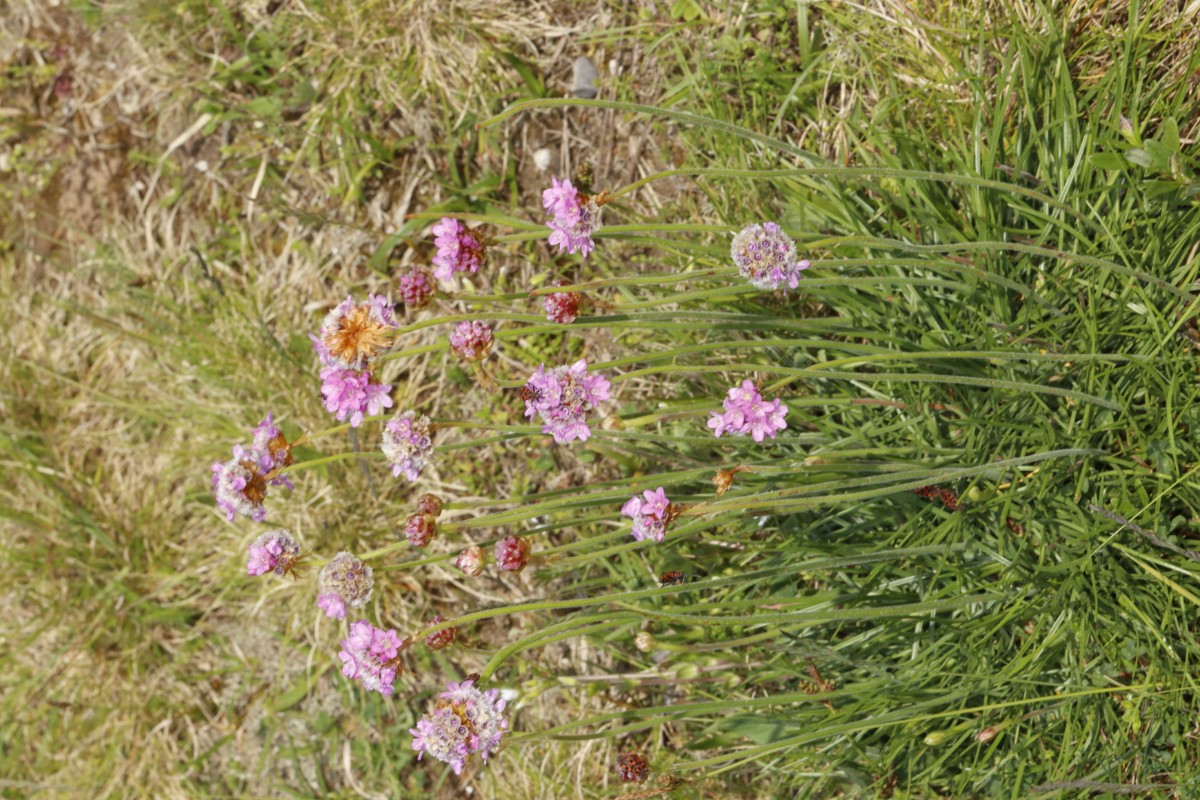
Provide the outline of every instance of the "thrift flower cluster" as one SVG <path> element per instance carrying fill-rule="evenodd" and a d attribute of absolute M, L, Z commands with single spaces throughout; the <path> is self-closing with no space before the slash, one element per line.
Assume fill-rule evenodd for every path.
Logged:
<path fill-rule="evenodd" d="M 596 199 L 580 193 L 568 180 L 560 180 L 554 176 L 551 188 L 543 191 L 543 205 L 550 218 L 547 223 L 551 230 L 549 244 L 557 246 L 560 252 L 574 253 L 579 251 L 584 258 L 596 247 L 591 235 L 600 230 L 600 207 Z"/>
<path fill-rule="evenodd" d="M 588 374 L 586 361 L 582 359 L 569 366 L 556 367 L 547 372 L 543 363 L 524 387 L 522 395 L 526 406 L 525 416 L 529 418 L 540 417 L 544 423 L 542 432 L 552 434 L 556 443 L 565 444 L 577 438 L 586 442 L 591 432 L 586 420 L 588 413 L 602 402 L 609 400 L 610 382 L 600 374 Z"/>
<path fill-rule="evenodd" d="M 327 411 L 354 427 L 392 407 L 391 386 L 378 382 L 376 361 L 394 346 L 399 328 L 389 298 L 371 293 L 361 302 L 348 297 L 329 312 L 311 339 L 320 363 L 320 390 Z M 433 708 L 410 731 L 419 759 L 427 754 L 461 773 L 472 753 L 485 760 L 497 750 L 508 727 L 504 700 L 497 689 L 481 690 L 473 677 L 458 683 L 450 681 Z M 589 440 L 591 413 L 610 399 L 611 382 L 580 359 L 569 365 L 540 365 L 520 391 L 527 418 L 541 420 L 541 430 L 559 444 Z M 249 445 L 235 444 L 231 459 L 212 464 L 212 486 L 217 508 L 232 522 L 239 513 L 261 522 L 267 513 L 263 502 L 271 486 L 293 487 L 282 471 L 292 465 L 292 447 L 268 414 L 253 431 Z M 484 236 L 450 216 L 434 225 L 433 271 L 414 266 L 396 277 L 397 296 L 411 312 L 428 307 L 435 293 L 435 280 L 452 284 L 457 273 L 476 275 L 487 260 Z M 360 619 L 350 624 L 337 654 L 344 675 L 371 692 L 393 695 L 403 652 L 418 640 Z M 795 243 L 773 222 L 751 224 L 732 238 L 731 255 L 741 275 L 759 289 L 795 288 L 809 261 L 799 259 Z M 548 241 L 562 253 L 590 255 L 607 195 L 588 196 L 557 176 L 541 196 L 550 230 Z M 759 443 L 787 428 L 787 409 L 778 398 L 767 402 L 750 379 L 729 390 L 721 412 L 714 412 L 707 424 L 715 436 L 748 436 Z M 373 571 L 362 559 L 342 550 L 318 571 L 316 606 L 331 619 L 345 620 L 351 610 L 366 607 L 373 594 Z M 394 415 L 382 428 L 380 447 L 394 475 L 415 482 L 435 458 L 431 418 L 411 409 Z M 671 503 L 662 486 L 633 495 L 621 508 L 636 541 L 663 542 L 680 507 Z M 247 575 L 296 574 L 296 566 L 306 555 L 290 532 L 275 528 L 256 537 L 248 547 Z M 468 363 L 487 359 L 496 340 L 489 324 L 475 320 L 457 323 L 448 336 L 454 354 Z M 418 499 L 416 512 L 405 520 L 404 535 L 413 546 L 426 547 L 436 538 L 443 504 L 439 497 L 426 493 Z M 531 538 L 507 535 L 496 541 L 492 555 L 499 570 L 518 573 L 531 562 Z M 577 291 L 546 294 L 541 303 L 547 320 L 567 326 L 578 319 L 584 299 Z M 481 576 L 489 558 L 483 547 L 468 544 L 452 562 L 467 577 Z M 622 753 L 616 766 L 622 781 L 643 782 L 650 767 L 639 753 Z M 457 629 L 449 626 L 423 637 L 427 647 L 440 650 L 456 642 Z M 714 483 L 719 495 L 729 488 L 736 472 L 754 470 L 742 466 L 719 471 Z M 681 572 L 663 572 L 660 585 L 674 585 L 686 580 Z M 644 631 L 636 645 L 649 652 L 653 637 Z M 426 627 L 444 623 L 437 615 Z M 559 278 L 551 286 L 569 285 Z"/>
<path fill-rule="evenodd" d="M 471 678 L 459 683 L 449 682 L 434 710 L 419 720 L 410 732 L 414 736 L 413 749 L 418 752 L 418 760 L 427 754 L 438 760 L 448 763 L 456 774 L 461 774 L 467 759 L 472 753 L 479 753 L 484 761 L 499 747 L 501 737 L 509 725 L 503 714 L 506 703 L 497 689 L 482 691 L 475 686 Z"/>
<path fill-rule="evenodd" d="M 458 220 L 450 217 L 445 217 L 432 227 L 437 251 L 431 262 L 435 265 L 434 276 L 439 280 L 445 282 L 451 281 L 455 273 L 464 273 L 475 274 L 484 263 L 486 251 L 481 237 L 475 232 L 468 229 Z"/>
<path fill-rule="evenodd" d="M 786 429 L 787 407 L 778 399 L 766 402 L 752 381 L 746 379 L 740 386 L 730 389 L 723 404 L 725 411 L 721 413 L 713 412 L 707 424 L 718 438 L 727 433 L 742 436 L 750 435 L 757 443 L 768 437 L 773 439 L 779 431 Z"/>
<path fill-rule="evenodd" d="M 364 619 L 351 624 L 348 637 L 342 640 L 338 657 L 341 661 L 343 675 L 352 680 L 357 680 L 368 691 L 374 691 L 389 697 L 394 692 L 394 682 L 400 668 L 398 657 L 402 642 L 395 631 L 376 628 Z"/>
<path fill-rule="evenodd" d="M 670 503 L 662 486 L 653 491 L 647 489 L 641 497 L 635 495 L 626 502 L 621 510 L 621 514 L 633 519 L 632 535 L 636 541 L 651 540 L 661 542 L 665 537 L 669 516 Z"/>

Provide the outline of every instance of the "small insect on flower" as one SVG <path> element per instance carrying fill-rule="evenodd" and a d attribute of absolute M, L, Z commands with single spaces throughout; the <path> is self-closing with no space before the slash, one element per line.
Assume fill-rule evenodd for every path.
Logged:
<path fill-rule="evenodd" d="M 435 650 L 441 649 L 447 647 L 455 641 L 457 633 L 457 629 L 453 627 L 448 627 L 432 633 L 425 637 L 424 641 L 429 648 Z M 433 618 L 428 624 L 430 626 L 443 622 L 444 618 L 439 615 Z"/>
<path fill-rule="evenodd" d="M 616 769 L 620 780 L 627 783 L 644 783 L 650 775 L 650 767 L 642 754 L 637 752 L 621 752 L 617 758 Z"/>

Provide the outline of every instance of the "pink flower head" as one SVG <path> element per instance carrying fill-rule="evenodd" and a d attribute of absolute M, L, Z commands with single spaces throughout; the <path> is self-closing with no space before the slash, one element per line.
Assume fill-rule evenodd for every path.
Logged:
<path fill-rule="evenodd" d="M 778 432 L 787 428 L 785 417 L 788 410 L 779 399 L 765 401 L 752 381 L 746 379 L 741 385 L 730 389 L 723 404 L 724 413 L 713 412 L 707 424 L 718 438 L 726 433 L 742 436 L 749 435 L 757 442 L 762 442 L 767 437 L 774 438 Z"/>
<path fill-rule="evenodd" d="M 642 496 L 635 495 L 626 502 L 621 510 L 621 515 L 633 518 L 632 536 L 639 541 L 652 539 L 659 542 L 664 539 L 669 518 L 670 503 L 662 487 L 652 491 L 647 489 Z"/>
<path fill-rule="evenodd" d="M 791 288 L 797 288 L 801 272 L 811 266 L 811 261 L 798 259 L 795 244 L 775 222 L 750 224 L 734 236 L 731 247 L 731 255 L 741 275 L 757 288 L 774 290 L 784 283 Z"/>
<path fill-rule="evenodd" d="M 557 292 L 545 296 L 543 300 L 543 308 L 549 321 L 561 324 L 569 324 L 575 321 L 579 315 L 582 297 L 578 292 Z M 556 281 L 556 285 L 567 285 L 564 281 Z"/>
<path fill-rule="evenodd" d="M 494 339 L 491 327 L 482 321 L 464 321 L 457 324 L 453 332 L 448 336 L 453 352 L 461 359 L 468 362 L 478 361 L 487 357 L 494 343 Z"/>
<path fill-rule="evenodd" d="M 543 363 L 521 391 L 526 405 L 525 417 L 540 416 L 544 424 L 542 430 L 553 435 L 556 443 L 565 444 L 577 438 L 586 442 L 590 435 L 590 429 L 586 422 L 586 415 L 600 403 L 609 400 L 610 382 L 600 374 L 588 374 L 586 361 L 581 359 L 571 366 L 559 366 L 546 373 Z"/>
<path fill-rule="evenodd" d="M 593 234 L 600 230 L 600 208 L 595 199 L 579 193 L 569 180 L 560 181 L 552 176 L 552 187 L 543 191 L 543 205 L 549 217 L 547 224 L 552 231 L 548 241 L 562 252 L 574 253 L 578 251 L 585 257 L 594 249 Z"/>
<path fill-rule="evenodd" d="M 519 573 L 529 562 L 530 544 L 528 539 L 510 536 L 497 541 L 494 553 L 497 565 L 500 569 Z"/>
<path fill-rule="evenodd" d="M 449 217 L 444 217 L 431 229 L 435 236 L 436 254 L 432 260 L 435 267 L 434 276 L 444 282 L 450 281 L 454 273 L 461 272 L 475 274 L 485 260 L 486 250 L 479 234 L 466 228 L 459 220 Z"/>
<path fill-rule="evenodd" d="M 262 534 L 248 547 L 247 575 L 259 576 L 271 571 L 281 576 L 292 570 L 300 556 L 300 547 L 287 530 L 277 529 Z"/>
<path fill-rule="evenodd" d="M 453 562 L 463 573 L 470 577 L 478 577 L 482 572 L 486 562 L 486 553 L 481 547 L 473 545 L 463 549 Z"/>
<path fill-rule="evenodd" d="M 482 691 L 475 687 L 472 678 L 461 683 L 449 682 L 436 707 L 418 721 L 410 732 L 413 736 L 413 749 L 418 752 L 418 761 L 427 753 L 437 760 L 448 763 L 456 774 L 461 774 L 467 759 L 474 753 L 479 753 L 486 764 L 489 754 L 497 750 L 508 723 L 503 714 L 506 703 L 497 689 Z"/>
<path fill-rule="evenodd" d="M 395 417 L 387 423 L 383 432 L 382 449 L 392 468 L 394 476 L 399 477 L 402 473 L 411 481 L 415 481 L 423 470 L 432 460 L 434 452 L 430 419 L 426 416 L 417 416 L 416 412 L 410 410 Z"/>
<path fill-rule="evenodd" d="M 364 619 L 351 624 L 347 638 L 342 641 L 338 656 L 343 665 L 343 674 L 350 679 L 359 681 L 366 690 L 378 692 L 389 697 L 394 692 L 394 681 L 400 667 L 398 655 L 401 648 L 401 641 L 394 630 L 377 629 Z"/>
<path fill-rule="evenodd" d="M 343 619 L 348 608 L 357 608 L 366 604 L 370 599 L 373 588 L 373 570 L 347 551 L 338 552 L 321 570 L 318 577 L 318 605 L 330 618 Z"/>
<path fill-rule="evenodd" d="M 445 648 L 454 642 L 457 633 L 457 629 L 453 627 L 448 627 L 428 635 L 424 641 L 429 648 L 435 650 Z M 440 615 L 435 617 L 427 624 L 434 625 L 445 621 Z"/>
<path fill-rule="evenodd" d="M 261 522 L 267 514 L 263 502 L 270 486 L 294 487 L 289 479 L 276 471 L 292 464 L 291 446 L 273 422 L 273 414 L 269 413 L 252 432 L 252 441 L 249 449 L 240 444 L 234 445 L 231 460 L 214 462 L 212 466 L 212 491 L 217 505 L 231 523 L 239 513 Z"/>
<path fill-rule="evenodd" d="M 424 547 L 436 536 L 437 526 L 434 517 L 425 514 L 417 513 L 408 517 L 406 521 L 405 534 L 412 546 L 419 547 Z"/>
<path fill-rule="evenodd" d="M 393 386 L 371 382 L 372 373 L 368 370 L 355 370 L 332 366 L 323 370 L 320 374 L 322 381 L 321 392 L 325 400 L 326 410 L 334 414 L 338 421 L 345 420 L 349 416 L 351 427 L 358 427 L 364 419 L 364 415 L 377 415 L 394 404 L 388 394 Z"/>
<path fill-rule="evenodd" d="M 434 295 L 435 287 L 431 275 L 427 270 L 417 267 L 402 274 L 399 279 L 399 294 L 401 299 L 409 309 L 415 311 L 426 307 Z"/>
<path fill-rule="evenodd" d="M 328 313 L 318 334 L 310 336 L 324 366 L 336 366 L 357 370 L 363 369 L 374 358 L 391 346 L 394 332 L 397 327 L 390 301 L 385 296 L 369 295 L 367 300 L 357 304 L 350 296 Z"/>

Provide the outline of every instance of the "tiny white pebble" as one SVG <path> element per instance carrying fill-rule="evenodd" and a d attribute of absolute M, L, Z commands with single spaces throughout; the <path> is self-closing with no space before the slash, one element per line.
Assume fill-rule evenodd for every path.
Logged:
<path fill-rule="evenodd" d="M 545 171 L 549 168 L 552 157 L 551 152 L 549 148 L 541 148 L 533 153 L 533 160 L 535 165 L 539 171 Z"/>
<path fill-rule="evenodd" d="M 206 160 L 200 160 L 195 165 L 196 170 L 203 173 L 208 171 L 209 165 Z"/>

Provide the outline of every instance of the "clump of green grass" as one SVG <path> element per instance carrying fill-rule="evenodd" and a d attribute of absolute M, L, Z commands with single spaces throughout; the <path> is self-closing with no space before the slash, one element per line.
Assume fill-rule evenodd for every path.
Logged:
<path fill-rule="evenodd" d="M 457 793 L 461 784 L 437 763 L 414 763 L 406 731 L 444 681 L 476 670 L 518 695 L 504 752 L 470 781 L 488 796 L 621 796 L 611 768 L 618 750 L 643 750 L 660 776 L 684 781 L 674 796 L 1075 796 L 1084 791 L 1188 797 L 1196 772 L 1191 733 L 1196 501 L 1193 486 L 1195 207 L 1195 54 L 1165 5 L 1108 9 L 964 6 L 926 20 L 891 5 L 860 9 L 765 4 L 748 15 L 688 3 L 583 37 L 589 47 L 652 51 L 655 93 L 625 74 L 609 99 L 650 102 L 684 118 L 581 102 L 473 132 L 473 125 L 548 79 L 525 67 L 458 84 L 437 74 L 419 43 L 345 4 L 251 19 L 219 4 L 195 3 L 178 19 L 201 55 L 238 47 L 189 97 L 226 134 L 225 184 L 195 184 L 186 159 L 161 161 L 162 199 L 84 247 L 80 270 L 52 262 L 53 293 L 16 250 L 4 266 L 6 312 L 38 336 L 7 334 L 5 553 L 29 587 L 5 598 L 18 639 L 5 680 L 5 791 L 142 795 L 408 792 Z M 252 581 L 239 574 L 251 529 L 217 519 L 204 485 L 206 469 L 268 409 L 282 410 L 288 435 L 327 426 L 304 333 L 344 294 L 386 289 L 393 271 L 428 255 L 409 213 L 427 207 L 541 221 L 536 178 L 505 166 L 497 153 L 544 118 L 598 121 L 603 113 L 655 127 L 650 163 L 601 171 L 608 190 L 668 166 L 680 168 L 612 202 L 598 251 L 584 264 L 559 258 L 551 269 L 603 303 L 563 336 L 520 318 L 504 324 L 497 377 L 518 386 L 537 363 L 587 358 L 617 378 L 611 419 L 585 447 L 550 448 L 537 436 L 445 452 L 436 488 L 463 540 L 523 532 L 552 557 L 517 578 L 466 583 L 437 559 L 382 558 L 371 618 L 416 633 L 433 614 L 470 616 L 453 651 L 414 651 L 404 692 L 391 703 L 353 691 L 331 667 L 339 632 L 314 623 L 310 586 Z M 290 503 L 270 498 L 272 518 L 321 551 L 387 549 L 413 501 L 377 467 L 346 460 L 300 474 Z M 398 405 L 465 422 L 448 445 L 524 423 L 515 391 L 486 395 L 447 365 L 443 332 L 431 327 L 389 363 Z M 749 290 L 730 274 L 725 234 L 761 217 L 781 220 L 815 264 L 788 298 Z M 789 431 L 767 446 L 711 437 L 702 423 L 730 386 L 748 376 L 789 405 Z M 444 312 L 537 314 L 524 296 L 547 269 L 547 251 L 533 240 L 502 245 L 495 278 Z M 425 150 L 371 118 L 381 63 L 400 51 L 393 100 L 436 105 L 463 138 Z M 692 509 L 659 545 L 631 543 L 616 510 L 632 492 L 660 485 Z M 453 179 L 415 193 L 392 224 L 369 215 L 393 168 L 445 163 Z M 749 466 L 719 498 L 709 481 L 718 467 Z M 310 459 L 355 448 L 330 436 L 299 454 Z M 912 492 L 930 483 L 954 495 L 958 510 Z M 687 573 L 689 583 L 660 589 L 653 578 L 668 569 Z M 271 142 L 290 154 L 286 170 L 254 149 Z M 206 226 L 209 238 L 173 234 L 181 217 Z M 508 35 L 467 29 L 467 51 Z M 305 80 L 338 90 L 304 100 Z M 442 540 L 430 556 L 452 556 L 459 542 Z M 307 102 L 303 127 L 285 123 Z"/>

